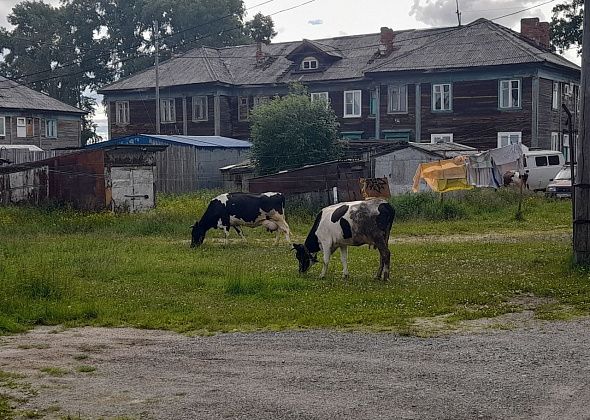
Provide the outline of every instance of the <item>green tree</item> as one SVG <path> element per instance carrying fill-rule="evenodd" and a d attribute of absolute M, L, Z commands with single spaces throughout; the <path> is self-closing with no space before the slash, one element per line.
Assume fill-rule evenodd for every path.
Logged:
<path fill-rule="evenodd" d="M 338 142 L 338 122 L 334 112 L 324 101 L 317 101 L 311 102 L 309 96 L 299 89 L 282 98 L 277 97 L 253 110 L 250 119 L 251 124 L 252 152 L 252 157 L 258 172 L 262 174 L 266 174 L 290 168 L 332 160 L 341 156 L 341 148 Z"/>
<path fill-rule="evenodd" d="M 581 54 L 582 42 L 583 15 L 584 7 L 584 0 L 573 0 L 571 1 L 557 5 L 553 9 L 553 15 L 551 23 L 551 42 L 554 47 L 562 53 L 566 50 L 573 46 L 577 47 L 578 54 Z"/>
<path fill-rule="evenodd" d="M 271 41 L 278 33 L 274 30 L 274 22 L 270 16 L 265 16 L 260 12 L 255 15 L 253 19 L 245 24 L 245 28 L 246 32 L 253 40 L 259 44 L 263 43 L 264 44 L 269 45 Z"/>

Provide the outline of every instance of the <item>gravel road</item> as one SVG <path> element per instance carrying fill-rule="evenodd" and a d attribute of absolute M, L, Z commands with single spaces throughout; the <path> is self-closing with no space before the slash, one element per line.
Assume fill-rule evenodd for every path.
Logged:
<path fill-rule="evenodd" d="M 590 419 L 590 318 L 567 322 L 536 323 L 523 328 L 448 335 L 432 338 L 409 337 L 386 333 L 315 331 L 246 334 L 236 333 L 205 337 L 188 337 L 168 332 L 129 329 L 85 328 L 70 329 L 38 328 L 26 334 L 0 338 L 0 371 L 20 373 L 19 386 L 0 387 L 0 393 L 28 398 L 17 410 L 36 410 L 47 418 L 77 418 L 217 419 L 228 418 L 251 419 L 475 419 Z M 80 372 L 82 364 L 97 369 L 92 372 Z"/>

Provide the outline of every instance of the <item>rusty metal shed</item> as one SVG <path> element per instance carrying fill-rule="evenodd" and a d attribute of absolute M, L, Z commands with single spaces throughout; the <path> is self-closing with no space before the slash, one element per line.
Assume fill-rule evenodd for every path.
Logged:
<path fill-rule="evenodd" d="M 87 150 L 20 165 L 11 165 L 0 168 L 0 204 L 19 203 L 39 204 L 45 202 L 51 202 L 69 205 L 75 208 L 87 210 L 96 210 L 107 209 L 137 212 L 146 210 L 155 206 L 155 155 L 167 147 L 146 145 L 142 146 L 116 145 L 99 150 Z"/>

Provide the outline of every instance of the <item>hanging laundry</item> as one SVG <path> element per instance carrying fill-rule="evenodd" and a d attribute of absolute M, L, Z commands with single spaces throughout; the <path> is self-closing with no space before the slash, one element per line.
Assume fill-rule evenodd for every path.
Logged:
<path fill-rule="evenodd" d="M 503 174 L 510 171 L 517 171 L 521 172 L 523 169 L 523 151 L 520 143 L 512 144 L 504 147 L 493 149 L 489 151 L 492 158 L 500 173 Z"/>
<path fill-rule="evenodd" d="M 487 151 L 476 155 L 470 155 L 466 157 L 466 164 L 467 180 L 468 184 L 474 187 L 486 187 L 497 188 L 502 185 L 502 175 L 495 164 L 490 152 Z"/>
<path fill-rule="evenodd" d="M 466 171 L 465 160 L 465 156 L 459 156 L 452 159 L 443 160 L 420 164 L 414 177 L 413 191 L 418 192 L 420 188 L 420 181 L 424 180 L 431 189 L 436 192 L 446 192 L 456 190 L 472 189 L 472 186 L 468 184 Z"/>

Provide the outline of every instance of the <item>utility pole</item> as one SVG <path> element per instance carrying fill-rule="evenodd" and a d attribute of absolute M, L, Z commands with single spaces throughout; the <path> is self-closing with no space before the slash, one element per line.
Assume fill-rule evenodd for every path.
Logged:
<path fill-rule="evenodd" d="M 459 0 L 456 0 L 456 5 L 457 7 L 456 12 L 458 20 L 458 26 L 461 27 L 461 13 L 459 7 Z"/>
<path fill-rule="evenodd" d="M 581 77 L 581 100 L 578 143 L 575 147 L 576 151 L 577 172 L 573 185 L 575 200 L 573 227 L 574 263 L 581 265 L 590 265 L 590 13 L 584 13 L 583 26 L 583 43 Z"/>
<path fill-rule="evenodd" d="M 155 90 L 156 112 L 156 134 L 160 135 L 160 100 L 159 77 L 159 23 L 156 19 L 154 22 L 154 31 L 155 53 L 155 85 L 156 83 Z"/>

